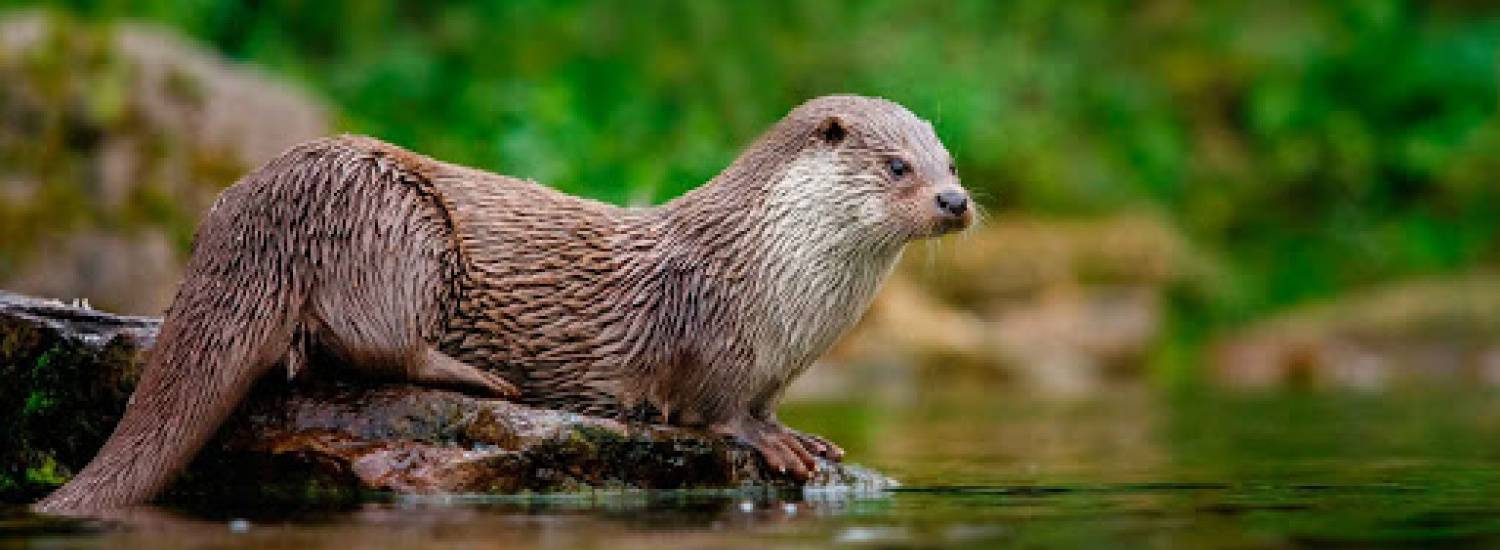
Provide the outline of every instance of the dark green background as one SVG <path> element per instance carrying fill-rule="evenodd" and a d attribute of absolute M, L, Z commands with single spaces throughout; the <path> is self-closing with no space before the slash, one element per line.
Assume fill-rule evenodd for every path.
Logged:
<path fill-rule="evenodd" d="M 1456 1 L 1402 2 L 981 1 L 593 2 L 560 1 L 403 3 L 379 0 L 154 1 L 55 2 L 60 10 L 94 21 L 144 17 L 179 29 L 231 57 L 256 64 L 313 89 L 342 114 L 345 129 L 375 135 L 441 158 L 540 180 L 565 190 L 620 203 L 660 202 L 711 177 L 760 131 L 795 104 L 822 93 L 849 92 L 886 96 L 931 119 L 957 157 L 961 173 L 992 213 L 1031 212 L 1090 215 L 1124 210 L 1152 212 L 1183 232 L 1221 268 L 1209 284 L 1176 294 L 1177 309 L 1192 327 L 1233 325 L 1293 305 L 1367 285 L 1494 264 L 1500 255 L 1496 239 L 1500 132 L 1495 119 L 1500 41 L 1500 4 Z"/>

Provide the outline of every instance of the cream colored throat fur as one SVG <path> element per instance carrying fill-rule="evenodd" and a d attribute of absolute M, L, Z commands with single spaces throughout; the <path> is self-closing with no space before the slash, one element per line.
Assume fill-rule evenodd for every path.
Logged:
<path fill-rule="evenodd" d="M 757 318 L 746 324 L 744 337 L 755 343 L 756 356 L 746 375 L 763 379 L 778 392 L 815 360 L 857 321 L 900 256 L 903 242 L 880 230 L 889 218 L 883 196 L 862 193 L 840 183 L 855 176 L 846 173 L 829 152 L 821 152 L 793 162 L 778 181 L 774 182 L 768 195 L 765 234 L 753 241 L 760 250 L 755 280 L 763 283 L 750 289 Z M 758 403 L 763 408 L 773 403 Z"/>

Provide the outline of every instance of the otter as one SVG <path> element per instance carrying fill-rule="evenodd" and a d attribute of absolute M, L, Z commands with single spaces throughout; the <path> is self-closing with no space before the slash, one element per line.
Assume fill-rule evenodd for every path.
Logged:
<path fill-rule="evenodd" d="M 838 461 L 844 452 L 829 440 L 790 429 L 774 413 L 785 387 L 857 321 L 909 242 L 965 229 L 974 215 L 950 156 L 927 121 L 884 99 L 839 94 L 813 99 L 792 110 L 711 181 L 658 207 L 624 208 L 571 196 L 532 182 L 437 161 L 369 137 L 339 136 L 300 144 L 243 177 L 219 196 L 197 232 L 184 276 L 125 414 L 95 458 L 72 480 L 34 506 L 44 512 L 82 515 L 151 501 L 191 460 L 260 378 L 280 367 L 296 375 L 315 353 L 331 353 L 359 370 L 422 384 L 454 386 L 532 405 L 700 428 L 751 444 L 772 469 L 805 479 L 816 469 L 815 455 Z"/>

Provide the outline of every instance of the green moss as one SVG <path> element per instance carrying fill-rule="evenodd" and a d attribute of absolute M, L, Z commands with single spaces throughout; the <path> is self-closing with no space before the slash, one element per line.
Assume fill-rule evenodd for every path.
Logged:
<path fill-rule="evenodd" d="M 0 387 L 0 448 L 0 502 L 31 501 L 66 480 L 75 469 L 83 465 L 107 436 L 123 410 L 141 360 L 138 350 L 117 339 L 99 349 L 61 336 L 36 324 L 0 315 L 0 378 L 8 381 Z"/>
<path fill-rule="evenodd" d="M 57 487 L 62 485 L 67 482 L 69 476 L 64 476 L 59 472 L 60 468 L 56 461 L 49 457 L 43 461 L 41 465 L 34 467 L 28 468 L 25 473 L 25 478 L 28 483 L 50 487 Z"/>
<path fill-rule="evenodd" d="M 584 442 L 599 444 L 618 443 L 629 441 L 631 437 L 618 431 L 599 426 L 585 425 L 581 425 L 576 427 L 570 432 L 570 436 Z"/>
<path fill-rule="evenodd" d="M 50 408 L 55 404 L 56 400 L 51 397 L 44 391 L 37 391 L 29 395 L 21 412 L 22 415 L 31 416 L 38 414 Z"/>

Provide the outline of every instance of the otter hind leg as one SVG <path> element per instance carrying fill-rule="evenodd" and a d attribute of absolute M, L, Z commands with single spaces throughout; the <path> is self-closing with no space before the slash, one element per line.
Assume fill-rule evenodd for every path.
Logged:
<path fill-rule="evenodd" d="M 417 328 L 419 324 L 405 309 L 377 307 L 374 315 L 350 315 L 348 309 L 325 308 L 312 323 L 319 336 L 317 340 L 345 362 L 346 366 L 382 378 L 402 380 L 429 386 L 447 386 L 485 396 L 515 397 L 520 391 L 505 378 L 449 356 L 424 339 Z M 294 353 L 289 359 L 297 360 Z"/>
<path fill-rule="evenodd" d="M 406 375 L 413 381 L 424 384 L 457 386 L 476 389 L 501 397 L 515 397 L 520 394 L 519 389 L 503 377 L 458 360 L 438 350 L 430 345 L 425 345 L 423 351 L 414 358 Z"/>
<path fill-rule="evenodd" d="M 446 355 L 434 347 L 434 342 L 441 336 L 447 312 L 456 298 L 454 283 L 459 276 L 456 243 L 444 209 L 434 196 L 422 193 L 420 177 L 413 176 L 394 183 L 391 178 L 374 178 L 375 183 L 339 196 L 348 201 L 340 209 L 348 219 L 346 231 L 326 233 L 314 251 L 320 267 L 306 323 L 318 344 L 343 359 L 347 366 L 385 378 L 392 378 L 427 385 L 455 387 L 482 395 L 514 396 L 519 393 L 515 386 L 499 376 Z M 375 162 L 360 167 L 375 170 L 392 164 Z"/>
<path fill-rule="evenodd" d="M 430 386 L 446 386 L 473 392 L 478 395 L 510 397 L 519 395 L 519 390 L 504 378 L 454 358 L 442 352 L 421 337 L 413 320 L 384 311 L 380 316 L 351 315 L 319 319 L 315 322 L 321 335 L 317 340 L 345 361 L 346 366 L 380 377 L 397 379 Z"/>

